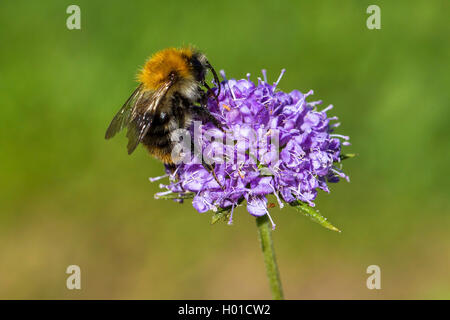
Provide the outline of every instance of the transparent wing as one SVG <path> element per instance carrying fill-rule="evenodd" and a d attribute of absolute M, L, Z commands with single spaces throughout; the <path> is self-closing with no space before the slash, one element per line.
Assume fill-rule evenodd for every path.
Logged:
<path fill-rule="evenodd" d="M 124 128 L 129 125 L 132 118 L 132 115 L 135 111 L 136 106 L 139 99 L 142 95 L 142 83 L 135 90 L 115 116 L 111 122 L 105 134 L 105 139 L 109 139 L 115 136 L 115 134 L 119 132 Z"/>
<path fill-rule="evenodd" d="M 131 154 L 142 140 L 150 128 L 161 101 L 163 99 L 174 82 L 171 78 L 165 82 L 157 89 L 141 96 L 136 103 L 136 107 L 131 115 L 131 121 L 129 122 L 127 134 L 128 142 L 127 148 L 128 150 L 128 154 Z"/>

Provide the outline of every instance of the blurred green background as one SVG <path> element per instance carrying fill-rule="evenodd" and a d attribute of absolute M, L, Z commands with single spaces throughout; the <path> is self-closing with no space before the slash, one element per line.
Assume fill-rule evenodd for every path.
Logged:
<path fill-rule="evenodd" d="M 147 180 L 164 172 L 161 164 L 141 149 L 128 157 L 124 134 L 108 142 L 103 139 L 106 126 L 136 85 L 134 75 L 150 54 L 165 47 L 193 44 L 205 52 L 216 69 L 225 69 L 229 77 L 244 77 L 249 71 L 255 80 L 264 67 L 274 81 L 282 68 L 288 69 L 279 86 L 283 90 L 315 91 L 313 98 L 335 106 L 330 114 L 339 116 L 342 125 L 337 132 L 351 136 L 352 145 L 345 151 L 359 153 L 357 158 L 345 161 L 344 168 L 352 180 L 333 185 L 331 194 L 319 193 L 318 208 L 343 232 L 339 234 L 326 230 L 290 209 L 272 211 L 277 225 L 274 240 L 286 298 L 293 299 L 307 298 L 368 299 L 450 298 L 450 189 L 448 179 L 450 174 L 449 41 L 449 1 L 291 1 L 140 1 L 113 2 L 87 1 L 0 1 L 0 103 L 1 107 L 0 146 L 0 298 L 61 299 L 83 298 L 158 299 L 236 299 L 271 298 L 253 219 L 242 207 L 235 214 L 235 225 L 210 224 L 210 214 L 198 214 L 189 203 L 181 205 L 152 198 L 159 185 Z M 67 291 L 65 269 L 73 263 L 82 267 L 82 290 Z M 81 30 L 66 29 L 66 8 L 72 3 L 81 7 Z M 382 30 L 366 29 L 367 6 L 374 3 L 380 5 Z M 373 263 L 381 268 L 381 290 L 366 289 L 366 268 Z"/>

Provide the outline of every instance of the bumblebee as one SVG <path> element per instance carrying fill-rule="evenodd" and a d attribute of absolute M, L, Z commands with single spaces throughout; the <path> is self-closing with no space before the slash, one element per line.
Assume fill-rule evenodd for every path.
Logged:
<path fill-rule="evenodd" d="M 209 69 L 212 73 L 215 82 L 220 88 L 218 76 L 204 54 L 192 48 L 168 48 L 154 54 L 146 63 L 137 76 L 140 83 L 110 123 L 105 135 L 105 139 L 110 139 L 118 132 L 127 127 L 128 148 L 128 154 L 132 153 L 141 142 L 151 154 L 170 167 L 179 159 L 172 159 L 172 152 L 173 146 L 172 133 L 179 128 L 188 128 L 194 118 L 206 122 L 211 122 L 221 129 L 220 123 L 211 115 L 206 107 L 207 100 L 213 93 L 211 89 L 204 80 Z"/>

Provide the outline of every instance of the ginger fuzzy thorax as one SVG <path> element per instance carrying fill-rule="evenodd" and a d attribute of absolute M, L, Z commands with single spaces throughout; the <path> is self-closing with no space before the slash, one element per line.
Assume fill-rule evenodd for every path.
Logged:
<path fill-rule="evenodd" d="M 194 80 L 194 77 L 189 61 L 192 57 L 194 53 L 192 49 L 188 48 L 177 49 L 175 48 L 167 48 L 156 53 L 148 60 L 138 75 L 138 80 L 143 84 L 145 89 L 154 90 L 158 88 L 162 82 L 163 82 L 169 77 L 170 73 L 175 72 L 178 77 L 189 80 Z"/>

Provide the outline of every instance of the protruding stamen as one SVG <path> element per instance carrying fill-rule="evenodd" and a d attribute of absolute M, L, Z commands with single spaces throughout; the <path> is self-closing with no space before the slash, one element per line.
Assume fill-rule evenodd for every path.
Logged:
<path fill-rule="evenodd" d="M 278 192 L 277 192 L 272 184 L 269 184 L 271 187 L 273 191 L 279 205 L 279 206 L 281 210 L 284 206 L 284 205 L 278 195 Z"/>
<path fill-rule="evenodd" d="M 160 180 L 169 176 L 169 174 L 166 174 L 161 176 L 155 177 L 150 177 L 149 180 L 150 182 L 154 182 Z"/>
<path fill-rule="evenodd" d="M 284 74 L 286 70 L 287 69 L 282 69 L 280 74 L 277 80 L 274 85 L 274 89 L 276 88 Z"/>
<path fill-rule="evenodd" d="M 295 104 L 294 108 L 296 108 L 298 110 L 302 107 L 305 101 L 305 96 L 304 96 Z"/>
<path fill-rule="evenodd" d="M 320 100 L 316 101 L 310 102 L 307 104 L 313 107 L 316 107 L 314 106 L 322 104 L 322 100 Z"/>
<path fill-rule="evenodd" d="M 314 94 L 314 91 L 312 90 L 311 89 L 308 93 L 304 94 L 304 98 L 308 97 L 309 96 Z"/>
<path fill-rule="evenodd" d="M 333 169 L 331 169 L 332 172 L 336 174 L 342 178 L 346 179 L 348 183 L 349 181 L 350 183 L 350 180 L 348 176 L 343 173 L 338 171 L 339 170 Z"/>
<path fill-rule="evenodd" d="M 267 83 L 268 82 L 267 79 L 267 73 L 266 69 L 262 69 L 261 71 L 265 82 Z"/>
<path fill-rule="evenodd" d="M 158 198 L 172 193 L 171 189 L 170 191 L 169 189 L 168 191 L 156 193 L 154 196 L 155 199 L 160 199 Z"/>
<path fill-rule="evenodd" d="M 300 187 L 301 185 L 299 182 L 298 187 L 298 189 L 297 189 L 293 187 L 288 188 L 294 192 L 294 194 L 295 194 L 299 196 L 304 199 L 300 199 L 303 201 L 306 201 L 310 206 L 314 207 L 316 205 L 313 202 L 307 199 L 306 198 L 300 191 Z"/>
<path fill-rule="evenodd" d="M 226 75 L 224 70 L 223 69 L 219 71 L 220 74 L 225 81 L 227 81 Z"/>
<path fill-rule="evenodd" d="M 233 221 L 233 214 L 235 206 L 235 204 L 233 204 L 232 207 L 229 220 L 228 223 L 228 225 L 232 225 Z"/>
<path fill-rule="evenodd" d="M 336 128 L 340 126 L 341 124 L 339 121 L 338 123 L 332 124 L 331 127 Z"/>
<path fill-rule="evenodd" d="M 228 87 L 232 95 L 234 101 L 235 99 L 236 101 L 236 97 L 233 90 L 229 84 L 227 81 L 227 83 Z"/>
<path fill-rule="evenodd" d="M 177 173 L 180 167 L 181 166 L 178 166 L 175 171 L 171 174 L 170 175 L 170 180 L 175 180 L 176 176 Z"/>
<path fill-rule="evenodd" d="M 322 112 L 326 112 L 330 110 L 334 107 L 331 103 L 329 106 L 322 110 Z"/>
<path fill-rule="evenodd" d="M 351 139 L 347 136 L 342 135 L 338 134 L 330 134 L 330 137 L 334 137 L 339 138 L 346 140 L 347 140 Z"/>
<path fill-rule="evenodd" d="M 273 220 L 266 207 L 266 213 L 272 225 L 272 230 L 275 230 L 276 225 Z"/>

